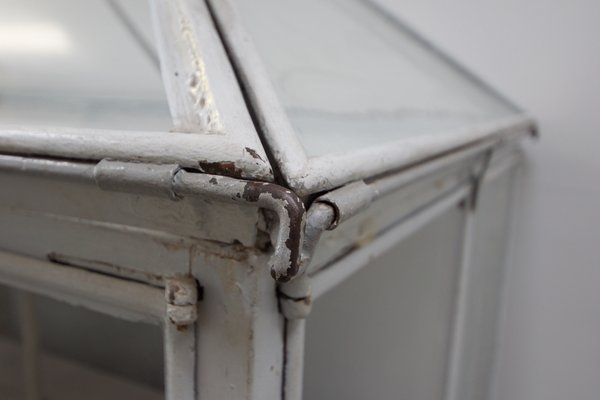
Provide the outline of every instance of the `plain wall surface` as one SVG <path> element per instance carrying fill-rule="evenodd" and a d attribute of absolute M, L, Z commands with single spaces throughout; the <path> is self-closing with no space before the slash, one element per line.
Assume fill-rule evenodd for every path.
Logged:
<path fill-rule="evenodd" d="M 600 396 L 600 154 L 600 1 L 556 1 L 528 0 L 485 1 L 461 0 L 446 2 L 427 0 L 379 0 L 414 28 L 537 118 L 542 136 L 540 142 L 527 145 L 528 160 L 521 183 L 519 215 L 515 228 L 514 244 L 506 282 L 502 317 L 500 325 L 492 400 L 597 400 Z"/>

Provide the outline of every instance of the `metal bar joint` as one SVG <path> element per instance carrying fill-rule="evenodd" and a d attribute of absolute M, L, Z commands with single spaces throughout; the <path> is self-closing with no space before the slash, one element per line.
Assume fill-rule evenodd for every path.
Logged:
<path fill-rule="evenodd" d="M 477 207 L 481 186 L 491 161 L 493 153 L 493 149 L 489 148 L 483 155 L 482 162 L 475 167 L 471 175 L 471 191 L 468 200 L 468 206 L 471 211 L 475 211 Z"/>
<path fill-rule="evenodd" d="M 184 328 L 195 323 L 197 319 L 198 287 L 197 281 L 191 277 L 178 277 L 166 280 L 165 291 L 166 309 L 168 320 L 179 328 Z"/>
<path fill-rule="evenodd" d="M 291 320 L 306 319 L 310 313 L 312 308 L 312 291 L 310 283 L 310 279 L 305 273 L 292 281 L 278 287 L 278 294 L 280 309 L 286 319 Z"/>

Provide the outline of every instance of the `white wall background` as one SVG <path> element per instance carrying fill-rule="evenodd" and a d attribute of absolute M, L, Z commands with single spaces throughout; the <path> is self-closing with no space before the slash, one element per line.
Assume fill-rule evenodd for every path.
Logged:
<path fill-rule="evenodd" d="M 507 277 L 499 338 L 493 400 L 596 400 L 600 398 L 600 0 L 509 0 L 497 1 L 457 0 L 450 2 L 427 0 L 379 0 L 420 32 L 538 118 L 542 137 L 539 143 L 527 146 L 528 160 L 521 195 L 521 208 L 512 260 Z"/>

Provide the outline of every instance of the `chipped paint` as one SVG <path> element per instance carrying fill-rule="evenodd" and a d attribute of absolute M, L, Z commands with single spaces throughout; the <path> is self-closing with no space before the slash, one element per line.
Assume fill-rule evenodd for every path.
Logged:
<path fill-rule="evenodd" d="M 91 270 L 109 275 L 119 276 L 123 276 L 134 281 L 151 284 L 157 286 L 163 286 L 163 277 L 158 275 L 129 268 L 100 260 L 92 260 L 63 254 L 55 252 L 51 252 L 46 255 L 46 257 L 49 261 L 57 264 Z"/>
<path fill-rule="evenodd" d="M 266 162 L 258 153 L 257 151 L 249 147 L 245 147 L 245 151 L 249 153 L 252 158 L 261 160 L 262 162 Z"/>
<path fill-rule="evenodd" d="M 209 174 L 224 175 L 236 178 L 242 178 L 244 172 L 240 168 L 236 166 L 235 162 L 231 161 L 209 162 L 211 161 L 201 160 L 198 164 L 202 172 Z M 218 184 L 215 180 L 210 182 L 214 184 Z"/>
<path fill-rule="evenodd" d="M 221 120 L 210 85 L 206 70 L 206 67 L 199 50 L 195 38 L 196 36 L 188 19 L 181 14 L 180 25 L 181 38 L 187 43 L 188 54 L 191 64 L 192 70 L 187 76 L 187 82 L 188 92 L 194 106 L 194 113 L 200 126 L 198 128 L 210 132 L 219 132 L 223 131 L 223 126 Z"/>
<path fill-rule="evenodd" d="M 223 243 L 216 241 L 203 240 L 197 241 L 189 241 L 182 239 L 173 241 L 162 239 L 155 239 L 154 241 L 159 244 L 167 250 L 175 252 L 185 250 L 189 253 L 189 264 L 197 254 L 203 254 L 207 256 L 211 256 L 225 260 L 242 261 L 247 260 L 250 254 L 259 252 L 253 247 L 247 247 L 239 242 L 229 243 Z M 190 265 L 188 269 L 192 267 Z"/>
<path fill-rule="evenodd" d="M 286 260 L 282 260 L 284 265 L 271 264 L 271 274 L 276 281 L 283 282 L 288 281 L 298 273 L 300 264 L 300 250 L 303 243 L 304 228 L 305 222 L 305 207 L 301 200 L 291 191 L 275 184 L 265 183 L 249 182 L 246 183 L 242 197 L 249 202 L 258 202 L 262 199 L 268 199 L 267 201 L 276 203 L 275 211 L 279 217 L 278 238 L 283 241 L 285 249 L 281 248 L 281 243 L 277 243 L 279 250 L 287 255 Z M 281 212 L 282 207 L 285 212 Z"/>
<path fill-rule="evenodd" d="M 227 177 L 199 174 L 182 170 L 174 177 L 172 189 L 180 196 L 200 196 L 222 201 L 256 207 L 260 209 L 271 211 L 275 216 L 276 223 L 271 230 L 273 249 L 270 261 L 271 274 L 275 280 L 282 282 L 289 281 L 299 272 L 300 260 L 300 247 L 303 241 L 306 212 L 302 200 L 291 191 L 276 184 L 259 182 L 244 181 Z"/>
<path fill-rule="evenodd" d="M 179 331 L 183 331 L 188 326 L 194 323 L 197 319 L 198 288 L 199 286 L 196 280 L 190 276 L 184 276 L 168 279 L 166 280 L 165 291 L 165 298 L 167 305 L 167 317 L 170 322 L 176 325 Z"/>

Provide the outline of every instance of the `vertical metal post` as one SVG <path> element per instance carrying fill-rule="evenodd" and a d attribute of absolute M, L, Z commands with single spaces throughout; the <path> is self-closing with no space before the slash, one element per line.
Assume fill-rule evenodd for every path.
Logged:
<path fill-rule="evenodd" d="M 191 268 L 193 273 L 201 283 L 206 295 L 202 300 L 201 312 L 198 317 L 197 351 L 199 355 L 196 361 L 198 399 L 260 400 L 281 399 L 284 352 L 283 322 L 278 310 L 275 282 L 269 272 L 269 254 L 263 254 L 243 261 L 220 257 L 200 260 L 201 254 Z"/>
<path fill-rule="evenodd" d="M 286 336 L 285 363 L 284 400 L 302 400 L 303 384 L 304 353 L 305 333 L 306 319 L 286 319 Z"/>
<path fill-rule="evenodd" d="M 524 212 L 523 205 L 527 203 L 526 198 L 524 198 L 525 180 L 525 168 L 523 164 L 518 162 L 510 173 L 510 194 L 508 212 L 508 238 L 506 256 L 504 264 L 504 270 L 502 278 L 501 299 L 496 324 L 496 335 L 501 335 L 501 326 L 504 321 L 506 313 L 507 302 L 502 300 L 509 294 L 507 293 L 508 283 L 507 278 L 511 275 L 515 259 L 515 251 L 521 237 L 519 222 Z M 491 381 L 487 395 L 489 399 L 497 398 L 498 385 L 497 376 L 497 371 L 501 362 L 503 361 L 499 355 L 500 343 L 497 342 L 494 349 L 494 357 L 491 372 Z M 518 155 L 522 156 L 522 152 Z"/>
<path fill-rule="evenodd" d="M 25 398 L 27 400 L 40 400 L 41 396 L 40 390 L 39 357 L 39 346 L 35 313 L 32 301 L 32 295 L 26 292 L 18 290 L 15 293 L 18 315 L 21 341 L 21 350 L 22 368 Z"/>
<path fill-rule="evenodd" d="M 279 291 L 279 299 L 282 312 L 285 318 L 285 358 L 283 388 L 283 396 L 284 400 L 302 400 L 304 359 L 305 331 L 306 319 L 310 313 L 312 304 L 312 292 L 310 284 L 310 279 L 306 275 L 302 275 L 291 282 L 280 286 Z"/>
<path fill-rule="evenodd" d="M 481 164 L 475 166 L 471 178 L 471 194 L 461 204 L 464 214 L 462 230 L 462 246 L 460 256 L 459 275 L 458 279 L 454 318 L 452 322 L 452 327 L 450 347 L 448 357 L 444 400 L 462 400 L 460 391 L 464 364 L 465 346 L 465 335 L 470 283 L 472 275 L 473 232 L 474 230 L 477 206 L 481 187 L 492 157 L 492 150 L 489 150 L 484 156 Z"/>
<path fill-rule="evenodd" d="M 164 325 L 165 396 L 166 400 L 196 400 L 196 326 L 198 293 L 196 281 L 190 277 L 170 279 L 166 281 L 165 296 L 167 304 Z"/>
<path fill-rule="evenodd" d="M 475 224 L 477 216 L 477 208 L 481 187 L 485 180 L 493 179 L 492 175 L 497 176 L 505 168 L 513 165 L 512 161 L 499 168 L 495 169 L 494 174 L 486 174 L 492 157 L 491 149 L 485 155 L 480 165 L 476 166 L 472 174 L 471 193 L 461 204 L 463 210 L 462 241 L 462 247 L 460 253 L 456 300 L 454 307 L 454 316 L 451 329 L 450 345 L 448 356 L 444 394 L 444 400 L 464 400 L 464 385 L 465 355 L 467 320 L 467 315 L 474 268 L 472 260 Z"/>
<path fill-rule="evenodd" d="M 454 315 L 447 366 L 444 400 L 461 400 L 459 394 L 463 361 L 464 349 L 465 325 L 468 301 L 468 290 L 472 267 L 471 261 L 474 223 L 475 217 L 475 209 L 467 202 L 463 203 L 464 215 L 462 229 L 462 245 L 459 262 L 460 262 Z"/>

